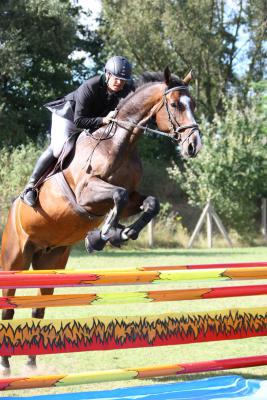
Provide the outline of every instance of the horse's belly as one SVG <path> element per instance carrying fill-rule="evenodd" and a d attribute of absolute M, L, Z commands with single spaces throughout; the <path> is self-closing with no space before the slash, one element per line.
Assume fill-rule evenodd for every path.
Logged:
<path fill-rule="evenodd" d="M 137 189 L 138 186 L 140 182 L 142 175 L 142 171 L 140 164 L 126 163 L 119 169 L 121 170 L 116 171 L 109 177 L 108 182 L 116 186 L 122 187 L 126 189 L 127 190 L 129 194 Z"/>
<path fill-rule="evenodd" d="M 27 233 L 29 240 L 42 247 L 51 246 L 63 246 L 73 244 L 84 238 L 89 230 L 93 229 L 99 225 L 101 221 L 99 219 L 87 220 L 77 215 L 75 211 L 73 211 L 68 202 L 63 198 L 61 194 L 50 189 L 50 181 L 47 181 L 40 191 L 39 200 L 40 205 L 34 209 L 20 202 L 19 206 L 19 212 L 21 227 Z"/>

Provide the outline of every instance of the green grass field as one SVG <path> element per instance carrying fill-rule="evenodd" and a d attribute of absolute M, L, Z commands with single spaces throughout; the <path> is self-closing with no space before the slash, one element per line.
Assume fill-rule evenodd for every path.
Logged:
<path fill-rule="evenodd" d="M 101 370 L 151 365 L 170 364 L 255 355 L 267 354 L 267 337 L 248 339 L 185 345 L 111 351 L 75 353 L 54 355 L 46 355 L 38 357 L 38 374 L 45 375 L 83 372 L 91 370 Z M 73 250 L 72 255 L 68 263 L 67 268 L 83 269 L 112 268 L 118 267 L 124 269 L 132 267 L 156 265 L 160 266 L 224 262 L 267 261 L 267 248 L 263 247 L 249 248 L 219 249 L 195 249 L 191 250 L 181 249 L 166 249 L 132 250 L 127 249 L 114 251 L 108 250 L 99 254 L 87 255 L 81 245 Z M 51 308 L 46 310 L 46 318 L 66 318 L 85 317 L 91 315 L 144 315 L 183 311 L 187 312 L 213 310 L 242 307 L 266 307 L 267 301 L 267 296 L 247 297 L 159 303 L 149 304 L 123 304 L 108 306 L 94 306 Z M 174 378 L 163 378 L 139 381 L 102 383 L 78 386 L 72 386 L 60 388 L 34 389 L 27 391 L 20 391 L 6 392 L 6 395 L 28 396 L 38 394 L 58 393 L 97 390 L 127 386 L 148 384 L 187 379 L 193 379 L 200 376 L 191 375 Z M 133 286 L 95 288 L 71 288 L 57 289 L 55 293 L 87 293 L 119 291 L 133 291 Z M 250 282 L 210 282 L 187 282 L 167 284 L 160 286 L 163 288 L 223 286 L 237 284 L 253 284 Z M 234 371 L 233 373 L 241 373 L 246 376 L 263 379 L 267 377 L 267 366 Z M 25 356 L 11 358 L 13 375 L 27 375 L 24 369 Z M 30 316 L 30 310 L 17 310 L 16 319 Z M 17 290 L 18 295 L 34 294 L 35 290 Z M 147 290 L 152 289 L 152 285 L 140 286 L 136 290 Z M 232 372 L 227 371 L 216 373 L 222 375 Z"/>

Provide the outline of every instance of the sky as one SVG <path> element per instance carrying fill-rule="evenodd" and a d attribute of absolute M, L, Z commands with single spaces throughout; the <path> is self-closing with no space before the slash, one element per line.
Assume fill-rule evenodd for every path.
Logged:
<path fill-rule="evenodd" d="M 239 41 L 238 46 L 239 44 L 240 51 L 236 60 L 235 61 L 235 67 L 241 76 L 246 70 L 248 66 L 247 64 L 247 60 L 243 58 L 248 45 L 247 41 L 248 37 L 246 33 L 241 31 L 240 34 Z M 98 24 L 94 21 L 99 15 L 101 11 L 101 0 L 72 0 L 77 3 L 81 6 L 86 10 L 92 10 L 92 15 L 90 23 L 92 28 Z M 225 0 L 225 4 L 229 12 L 237 7 L 237 0 Z M 86 62 L 90 64 L 89 60 Z"/>
<path fill-rule="evenodd" d="M 90 25 L 91 29 L 93 27 L 97 28 L 97 24 L 95 20 L 99 15 L 101 10 L 101 0 L 72 0 L 73 4 L 81 6 L 85 11 L 89 10 L 92 11 L 92 15 L 89 20 Z M 72 55 L 73 58 L 78 59 L 85 57 L 84 65 L 89 68 L 93 67 L 93 63 L 89 56 L 88 58 L 86 53 L 82 51 L 75 51 Z M 88 24 L 88 18 L 85 18 L 84 21 L 81 19 L 82 20 L 80 21 L 85 23 L 83 24 Z"/>
<path fill-rule="evenodd" d="M 93 18 L 96 18 L 99 14 L 101 10 L 101 0 L 78 0 L 78 4 L 84 8 L 86 10 L 91 10 L 93 14 L 92 15 Z"/>

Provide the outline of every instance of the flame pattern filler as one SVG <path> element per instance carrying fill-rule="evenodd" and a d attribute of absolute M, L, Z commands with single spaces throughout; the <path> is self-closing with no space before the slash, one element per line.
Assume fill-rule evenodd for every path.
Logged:
<path fill-rule="evenodd" d="M 163 314 L 157 316 L 127 317 L 91 317 L 86 319 L 70 320 L 49 320 L 29 319 L 0 322 L 0 355 L 6 356 L 17 355 L 27 355 L 57 353 L 97 350 L 105 350 L 181 344 L 212 341 L 237 339 L 267 335 L 267 308 L 261 308 L 255 309 L 249 308 L 187 314 L 183 313 Z"/>

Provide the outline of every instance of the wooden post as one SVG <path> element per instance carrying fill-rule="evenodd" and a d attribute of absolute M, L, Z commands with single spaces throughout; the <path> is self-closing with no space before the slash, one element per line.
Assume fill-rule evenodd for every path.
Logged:
<path fill-rule="evenodd" d="M 203 210 L 198 222 L 192 235 L 188 243 L 188 248 L 191 248 L 196 238 L 200 231 L 205 219 L 206 216 L 207 220 L 207 244 L 209 248 L 212 248 L 212 232 L 213 234 L 212 225 L 212 219 L 213 219 L 217 226 L 219 230 L 227 242 L 230 247 L 232 247 L 232 243 L 230 237 L 229 237 L 227 232 L 224 227 L 222 222 L 217 213 L 216 213 L 210 200 L 209 199 L 206 205 Z"/>
<path fill-rule="evenodd" d="M 154 246 L 154 219 L 152 219 L 148 224 L 148 243 L 150 248 L 153 248 Z"/>
<path fill-rule="evenodd" d="M 212 248 L 212 213 L 210 200 L 208 200 L 207 218 L 207 240 L 208 248 Z"/>
<path fill-rule="evenodd" d="M 203 210 L 201 215 L 199 219 L 192 235 L 190 239 L 187 247 L 190 248 L 191 248 L 195 240 L 201 229 L 203 224 L 208 210 L 209 204 L 210 203 L 207 203 Z"/>
<path fill-rule="evenodd" d="M 214 209 L 212 205 L 211 204 L 212 212 L 212 216 L 218 228 L 225 239 L 228 243 L 229 247 L 233 247 L 233 245 L 229 236 L 227 232 L 224 227 L 222 222 L 218 215 Z"/>
<path fill-rule="evenodd" d="M 261 231 L 265 239 L 267 240 L 267 199 L 263 197 L 262 202 L 261 208 L 262 212 L 262 216 Z"/>

